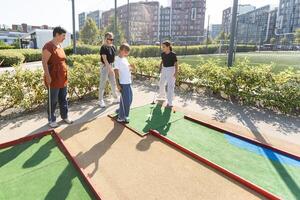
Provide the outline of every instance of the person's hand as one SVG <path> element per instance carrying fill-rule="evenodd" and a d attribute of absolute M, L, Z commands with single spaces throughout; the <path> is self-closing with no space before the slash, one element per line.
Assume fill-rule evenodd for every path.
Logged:
<path fill-rule="evenodd" d="M 122 88 L 120 84 L 117 84 L 117 87 L 120 93 L 122 90 Z"/>
<path fill-rule="evenodd" d="M 48 73 L 48 75 L 45 75 L 45 79 L 47 84 L 47 86 L 51 86 L 50 85 L 52 81 L 51 77 Z"/>

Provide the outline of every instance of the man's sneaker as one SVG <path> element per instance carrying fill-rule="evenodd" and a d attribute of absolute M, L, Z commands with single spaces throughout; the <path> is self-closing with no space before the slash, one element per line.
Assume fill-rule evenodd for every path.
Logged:
<path fill-rule="evenodd" d="M 102 100 L 99 102 L 99 106 L 102 108 L 105 108 L 106 106 L 105 102 Z"/>
<path fill-rule="evenodd" d="M 116 103 L 120 103 L 120 102 L 119 98 L 114 98 L 113 103 L 118 104 Z"/>
<path fill-rule="evenodd" d="M 67 124 L 72 124 L 73 122 L 74 121 L 70 120 L 67 118 L 68 119 L 63 119 L 63 121 Z"/>
<path fill-rule="evenodd" d="M 60 126 L 56 123 L 58 122 L 49 122 L 49 124 L 48 125 L 52 128 L 56 128 Z"/>
<path fill-rule="evenodd" d="M 117 122 L 122 123 L 126 122 L 125 121 L 124 119 L 120 119 L 118 116 L 117 121 Z"/>

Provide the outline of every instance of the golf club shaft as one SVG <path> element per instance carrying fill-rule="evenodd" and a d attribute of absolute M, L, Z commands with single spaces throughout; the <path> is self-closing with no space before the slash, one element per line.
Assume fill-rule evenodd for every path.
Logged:
<path fill-rule="evenodd" d="M 52 109 L 50 108 L 52 108 L 51 104 L 52 106 L 51 97 L 51 89 L 49 84 L 48 87 L 48 104 L 49 114 L 50 122 L 52 122 Z"/>

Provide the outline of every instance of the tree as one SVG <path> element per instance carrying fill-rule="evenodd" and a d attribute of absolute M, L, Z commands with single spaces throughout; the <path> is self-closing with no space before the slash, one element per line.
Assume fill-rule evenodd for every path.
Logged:
<path fill-rule="evenodd" d="M 296 30 L 295 37 L 295 42 L 298 44 L 300 44 L 300 28 Z"/>
<path fill-rule="evenodd" d="M 229 34 L 228 34 L 224 31 L 223 31 L 217 36 L 217 40 L 221 41 L 219 40 L 226 40 L 224 41 L 229 40 L 230 36 L 229 38 Z"/>
<path fill-rule="evenodd" d="M 285 37 L 281 39 L 281 44 L 283 45 L 287 45 L 288 43 L 288 39 L 289 38 Z"/>
<path fill-rule="evenodd" d="M 106 27 L 105 28 L 105 32 L 110 32 L 114 33 L 114 37 L 115 41 L 114 43 L 119 46 L 121 44 L 124 42 L 126 42 L 125 37 L 124 29 L 123 28 L 119 21 L 121 21 L 117 19 L 117 30 L 115 31 L 117 31 L 115 34 L 114 24 L 115 26 L 115 18 L 113 17 L 111 17 L 109 21 L 110 21 L 108 26 Z"/>
<path fill-rule="evenodd" d="M 95 22 L 95 21 L 90 18 L 88 18 L 84 26 L 80 32 L 80 40 L 85 44 L 94 45 L 99 44 L 100 38 L 100 32 Z"/>
<path fill-rule="evenodd" d="M 275 39 L 274 37 L 270 39 L 270 44 L 275 45 L 276 43 L 276 37 Z"/>
<path fill-rule="evenodd" d="M 208 38 L 204 40 L 204 44 L 208 44 L 208 45 L 213 43 L 213 41 L 211 37 L 209 36 Z"/>

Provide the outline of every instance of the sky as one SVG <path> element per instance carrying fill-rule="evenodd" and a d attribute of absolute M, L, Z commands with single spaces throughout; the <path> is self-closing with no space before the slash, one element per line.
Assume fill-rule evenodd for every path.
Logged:
<path fill-rule="evenodd" d="M 11 24 L 17 24 L 26 23 L 30 25 L 42 25 L 59 26 L 65 27 L 68 31 L 72 32 L 72 13 L 71 11 L 72 7 L 71 0 L 28 0 L 24 1 L 16 0 L 10 0 L 3 2 L 5 0 L 0 0 L 1 7 L 0 10 L 0 24 L 5 24 L 11 26 Z M 107 10 L 114 7 L 114 0 L 75 0 L 76 20 L 76 31 L 78 28 L 78 14 L 82 12 L 87 12 L 95 10 Z M 221 23 L 222 19 L 222 10 L 233 5 L 233 0 L 206 0 L 207 8 L 206 15 L 210 15 L 210 23 L 214 24 Z M 279 4 L 279 0 L 239 0 L 239 4 L 251 4 L 257 7 L 259 7 L 270 4 L 276 6 Z M 171 0 L 158 0 L 162 6 L 166 6 L 170 5 Z M 128 0 L 118 0 L 118 6 L 126 4 Z M 130 0 L 130 2 L 136 2 L 142 0 Z M 207 22 L 207 16 L 206 18 L 206 24 Z"/>

